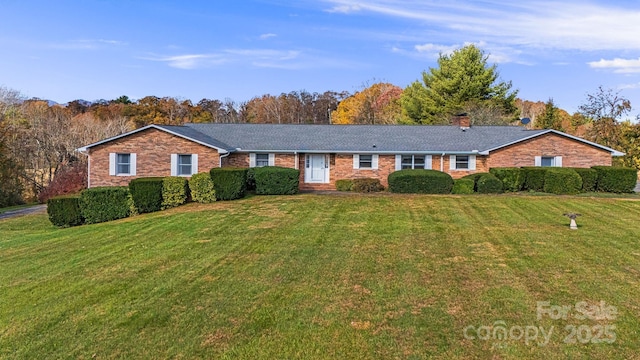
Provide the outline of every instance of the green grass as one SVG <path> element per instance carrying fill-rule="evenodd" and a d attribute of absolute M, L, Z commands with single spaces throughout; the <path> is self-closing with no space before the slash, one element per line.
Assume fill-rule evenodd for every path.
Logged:
<path fill-rule="evenodd" d="M 468 359 L 577 358 L 612 359 L 635 358 L 640 351 L 640 309 L 638 298 L 640 271 L 640 201 L 622 199 L 563 197 L 488 196 L 308 195 L 259 197 L 207 205 L 190 204 L 179 208 L 108 223 L 64 229 L 53 228 L 44 214 L 0 221 L 0 359 L 95 358 L 352 359 Z M 464 339 L 465 327 L 490 325 L 503 320 L 508 326 L 555 328 L 546 347 L 520 340 L 494 341 Z M 537 301 L 560 305 L 604 302 L 618 308 L 617 318 L 608 321 L 536 319 Z M 564 344 L 568 325 L 615 326 L 616 340 L 611 344 Z M 561 215 L 568 211 L 581 213 L 578 231 L 568 230 L 568 219 Z"/>

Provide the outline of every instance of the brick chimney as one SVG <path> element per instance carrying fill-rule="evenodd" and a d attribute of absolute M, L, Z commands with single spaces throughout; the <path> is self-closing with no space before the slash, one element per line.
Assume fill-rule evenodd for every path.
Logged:
<path fill-rule="evenodd" d="M 471 127 L 470 118 L 467 114 L 468 113 L 462 113 L 456 115 L 452 117 L 452 125 L 454 126 L 458 126 L 462 129 L 467 129 Z"/>

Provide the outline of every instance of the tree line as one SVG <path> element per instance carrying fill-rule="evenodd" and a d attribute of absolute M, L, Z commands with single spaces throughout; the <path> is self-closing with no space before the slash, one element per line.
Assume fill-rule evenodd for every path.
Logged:
<path fill-rule="evenodd" d="M 528 127 L 557 129 L 622 151 L 627 154 L 619 163 L 640 168 L 640 127 L 629 120 L 632 109 L 629 101 L 616 92 L 601 88 L 588 96 L 578 112 L 572 115 L 556 106 L 553 100 L 533 102 L 519 99 L 511 83 L 500 80 L 496 65 L 488 64 L 488 55 L 474 45 L 468 45 L 449 54 L 440 55 L 437 67 L 425 70 L 420 78 L 405 88 L 379 81 L 364 84 L 355 93 L 330 91 L 319 93 L 295 91 L 278 95 L 265 94 L 240 103 L 230 100 L 203 99 L 196 103 L 181 98 L 148 96 L 135 101 L 124 95 L 116 99 L 91 102 L 76 100 L 64 105 L 52 105 L 41 99 L 27 99 L 16 90 L 0 87 L 0 207 L 42 194 L 52 181 L 85 168 L 85 157 L 75 153 L 76 148 L 150 124 L 219 123 L 331 124 L 446 124 L 455 113 L 468 113 L 473 125 L 520 125 L 519 118 L 527 117 L 532 120 Z M 68 171 L 74 163 L 77 168 Z"/>

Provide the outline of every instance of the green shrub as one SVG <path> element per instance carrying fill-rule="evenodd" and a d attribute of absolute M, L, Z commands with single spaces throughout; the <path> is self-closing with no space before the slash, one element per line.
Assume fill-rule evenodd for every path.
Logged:
<path fill-rule="evenodd" d="M 452 189 L 452 193 L 455 194 L 472 194 L 476 191 L 474 191 L 475 185 L 474 180 L 469 178 L 462 178 L 454 180 L 454 184 Z"/>
<path fill-rule="evenodd" d="M 214 186 L 210 173 L 205 173 L 194 174 L 191 178 L 189 182 L 189 187 L 191 192 L 192 200 L 196 202 L 203 203 L 211 203 L 216 200 Z"/>
<path fill-rule="evenodd" d="M 339 179 L 341 180 L 336 180 L 336 190 L 341 191 L 352 191 L 353 184 L 353 180 L 349 179 Z"/>
<path fill-rule="evenodd" d="M 602 166 L 591 167 L 596 170 L 598 174 L 596 187 L 597 191 L 617 193 L 631 193 L 633 192 L 637 182 L 637 170 L 633 168 Z"/>
<path fill-rule="evenodd" d="M 290 168 L 271 166 L 266 166 L 264 167 L 254 168 L 255 188 L 256 194 L 263 195 L 287 195 L 299 193 L 299 181 L 300 171 L 296 169 Z"/>
<path fill-rule="evenodd" d="M 371 178 L 360 178 L 352 180 L 353 185 L 351 190 L 355 192 L 364 193 L 375 192 L 379 192 L 384 190 L 384 186 L 381 184 L 379 179 Z"/>
<path fill-rule="evenodd" d="M 160 177 L 147 177 L 145 178 L 139 178 L 131 180 L 129 184 L 129 187 L 135 206 L 140 214 L 153 212 L 162 210 L 163 197 L 163 186 L 164 178 Z"/>
<path fill-rule="evenodd" d="M 546 171 L 551 168 L 547 167 L 521 167 L 525 173 L 525 180 L 523 188 L 525 190 L 539 192 L 544 192 L 544 182 Z"/>
<path fill-rule="evenodd" d="M 483 173 L 480 177 L 479 175 L 476 185 L 476 192 L 484 194 L 494 194 L 503 192 L 503 185 L 502 181 L 492 174 L 490 173 Z"/>
<path fill-rule="evenodd" d="M 591 168 L 571 168 L 579 174 L 582 180 L 582 192 L 592 192 L 596 190 L 596 186 L 598 174 L 596 170 Z"/>
<path fill-rule="evenodd" d="M 467 175 L 462 177 L 461 179 L 468 179 L 473 181 L 474 185 L 474 192 L 477 192 L 477 182 L 480 177 L 484 174 L 486 174 L 487 173 L 479 172 L 481 173 L 476 173 Z"/>
<path fill-rule="evenodd" d="M 52 224 L 59 227 L 69 227 L 81 225 L 85 222 L 80 208 L 80 196 L 64 196 L 62 197 L 54 197 L 47 200 L 47 213 Z"/>
<path fill-rule="evenodd" d="M 581 177 L 576 171 L 570 168 L 561 168 L 550 168 L 546 171 L 544 181 L 544 192 L 556 194 L 576 194 L 580 192 L 583 186 Z"/>
<path fill-rule="evenodd" d="M 244 197 L 246 189 L 247 169 L 245 168 L 212 168 L 210 173 L 214 186 L 215 195 L 217 200 L 232 200 Z"/>
<path fill-rule="evenodd" d="M 83 191 L 80 196 L 80 208 L 86 223 L 90 224 L 104 222 L 128 217 L 130 213 L 129 190 L 127 187 L 100 187 L 96 188 L 90 188 Z"/>
<path fill-rule="evenodd" d="M 185 204 L 190 195 L 189 190 L 188 182 L 186 178 L 182 177 L 173 176 L 171 177 L 166 177 L 163 179 L 162 200 L 162 210 L 167 209 L 179 206 Z"/>
<path fill-rule="evenodd" d="M 451 192 L 454 183 L 452 178 L 449 174 L 435 170 L 417 169 L 407 169 L 393 172 L 388 176 L 389 191 L 396 193 L 417 193 L 440 194 L 447 194 Z"/>
<path fill-rule="evenodd" d="M 488 171 L 502 181 L 503 185 L 503 190 L 507 192 L 516 192 L 521 191 L 525 182 L 525 172 L 522 168 L 508 167 L 501 167 L 497 168 L 492 168 Z"/>

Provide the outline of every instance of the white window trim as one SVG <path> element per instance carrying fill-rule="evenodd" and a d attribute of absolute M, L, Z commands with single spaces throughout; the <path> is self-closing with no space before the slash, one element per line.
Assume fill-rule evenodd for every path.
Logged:
<path fill-rule="evenodd" d="M 450 155 L 450 170 L 455 171 L 475 171 L 476 169 L 476 155 L 460 155 L 463 156 L 467 156 L 468 158 L 468 168 L 464 169 L 458 169 L 457 166 L 457 156 L 455 155 Z"/>
<path fill-rule="evenodd" d="M 188 177 L 198 173 L 198 154 L 171 154 L 171 176 L 177 176 Z M 184 174 L 180 175 L 178 174 L 179 158 L 180 155 L 191 155 L 191 174 Z"/>
<path fill-rule="evenodd" d="M 256 157 L 256 153 L 250 153 L 249 156 L 250 157 L 249 162 L 249 167 L 252 168 L 257 166 Z M 268 156 L 268 166 L 275 166 L 275 153 L 269 153 Z"/>
<path fill-rule="evenodd" d="M 137 170 L 137 153 L 109 153 L 109 176 L 136 176 Z M 119 154 L 128 154 L 130 157 L 130 166 L 129 173 L 117 173 L 117 158 Z"/>
<path fill-rule="evenodd" d="M 542 165 L 542 158 L 545 157 L 551 157 L 553 158 L 553 162 L 552 167 L 563 167 L 562 162 L 562 156 L 535 156 L 534 161 L 534 166 L 539 167 L 543 166 Z"/>
<path fill-rule="evenodd" d="M 379 155 L 377 154 L 365 154 L 367 155 L 371 155 L 372 159 L 372 164 L 370 168 L 361 168 L 360 165 L 360 154 L 353 154 L 353 169 L 364 170 L 377 170 L 379 166 Z"/>
<path fill-rule="evenodd" d="M 401 170 L 402 168 L 402 157 L 403 155 L 399 154 L 397 154 L 395 158 L 395 170 Z M 432 169 L 432 155 L 424 155 L 425 159 L 424 169 Z M 410 155 L 404 155 L 405 156 L 412 156 L 412 168 L 416 169 L 415 168 L 415 156 L 423 156 L 421 155 L 417 154 L 412 154 Z"/>

